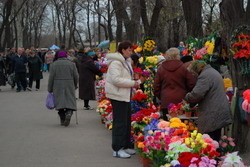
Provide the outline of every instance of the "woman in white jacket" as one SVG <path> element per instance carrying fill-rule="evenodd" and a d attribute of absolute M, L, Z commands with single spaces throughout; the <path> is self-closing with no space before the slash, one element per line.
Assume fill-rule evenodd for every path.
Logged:
<path fill-rule="evenodd" d="M 132 88 L 138 88 L 140 84 L 145 79 L 136 80 L 138 81 L 133 80 L 133 70 L 131 64 L 132 44 L 128 41 L 124 41 L 119 44 L 118 49 L 118 53 L 111 53 L 106 55 L 109 65 L 106 80 L 105 88 L 106 96 L 111 99 L 111 103 L 113 108 L 113 117 L 112 140 L 112 147 L 114 151 L 113 154 L 114 157 L 124 158 L 128 158 L 132 155 L 135 154 L 135 150 L 131 149 L 132 148 L 132 144 L 130 140 L 131 126 L 131 107 L 130 103 Z"/>

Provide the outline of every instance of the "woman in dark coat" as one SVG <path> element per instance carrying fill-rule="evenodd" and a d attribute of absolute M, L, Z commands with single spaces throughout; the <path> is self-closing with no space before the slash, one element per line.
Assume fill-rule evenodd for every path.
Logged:
<path fill-rule="evenodd" d="M 227 98 L 224 90 L 224 86 L 223 79 L 219 72 L 217 71 L 209 65 L 202 61 L 193 61 L 189 67 L 190 71 L 194 72 L 198 77 L 197 82 L 195 86 L 192 91 L 186 94 L 185 100 L 191 103 L 198 103 L 198 107 L 200 114 L 197 122 L 198 124 L 198 128 L 200 133 L 207 133 L 213 140 L 219 141 L 221 136 L 221 129 L 226 126 L 232 123 L 232 117 L 229 102 Z"/>
<path fill-rule="evenodd" d="M 154 85 L 154 95 L 160 99 L 161 105 L 164 120 L 167 120 L 168 106 L 172 103 L 176 104 L 180 103 L 188 92 L 192 90 L 192 89 L 195 85 L 196 81 L 196 79 L 192 73 L 188 71 L 186 67 L 180 60 L 180 53 L 179 49 L 175 48 L 170 48 L 166 53 L 166 61 L 164 61 L 158 69 L 157 73 L 156 74 Z"/>
<path fill-rule="evenodd" d="M 42 60 L 37 55 L 36 56 L 34 51 L 30 51 L 29 55 L 30 55 L 28 59 L 29 75 L 29 87 L 27 89 L 31 91 L 34 79 L 36 82 L 36 90 L 39 90 L 40 88 L 40 79 L 44 78 L 43 77 L 42 74 L 43 64 Z"/>
<path fill-rule="evenodd" d="M 102 76 L 102 73 L 94 63 L 93 59 L 91 58 L 96 54 L 93 52 L 88 52 L 86 55 L 82 49 L 79 52 L 79 57 L 80 57 L 78 62 L 79 80 L 79 98 L 83 100 L 84 100 L 84 109 L 86 110 L 90 110 L 94 109 L 90 107 L 89 104 L 89 100 L 94 100 L 96 99 L 95 86 L 95 75 Z"/>
<path fill-rule="evenodd" d="M 6 70 L 5 66 L 5 62 L 4 57 L 2 53 L 0 53 L 0 86 L 2 86 L 6 85 L 6 74 L 5 76 L 6 71 L 4 70 Z"/>

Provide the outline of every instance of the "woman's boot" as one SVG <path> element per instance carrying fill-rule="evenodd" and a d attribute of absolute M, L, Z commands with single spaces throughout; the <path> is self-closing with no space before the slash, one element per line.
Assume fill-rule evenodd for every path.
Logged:
<path fill-rule="evenodd" d="M 73 113 L 73 111 L 72 110 L 68 110 L 66 113 L 65 121 L 64 122 L 64 126 L 66 126 L 67 127 L 70 123 L 71 117 Z"/>

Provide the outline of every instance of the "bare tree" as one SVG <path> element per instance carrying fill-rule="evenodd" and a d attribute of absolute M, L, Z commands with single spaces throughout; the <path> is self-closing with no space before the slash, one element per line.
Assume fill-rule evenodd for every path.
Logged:
<path fill-rule="evenodd" d="M 232 37 L 240 33 L 250 34 L 250 0 L 245 1 L 243 0 L 224 0 L 220 3 L 221 17 L 223 26 L 222 39 L 226 43 L 228 48 L 230 48 L 231 44 Z M 250 142 L 249 138 L 250 134 L 249 131 L 249 127 L 241 122 L 240 110 L 237 104 L 234 116 L 233 135 L 236 139 L 237 146 L 239 151 L 249 153 L 250 147 Z M 240 75 L 240 66 L 237 60 L 233 59 L 233 55 L 231 53 L 229 57 L 230 65 L 230 70 L 234 86 L 238 88 L 237 97 L 241 96 L 244 90 L 249 89 L 250 85 L 250 79 L 249 75 Z M 247 61 L 249 62 L 249 58 Z M 246 6 L 246 8 L 243 7 Z"/>
<path fill-rule="evenodd" d="M 182 4 L 185 18 L 187 26 L 187 35 L 195 37 L 201 37 L 203 36 L 202 25 L 202 18 L 201 14 L 202 6 L 202 0 L 182 0 Z"/>

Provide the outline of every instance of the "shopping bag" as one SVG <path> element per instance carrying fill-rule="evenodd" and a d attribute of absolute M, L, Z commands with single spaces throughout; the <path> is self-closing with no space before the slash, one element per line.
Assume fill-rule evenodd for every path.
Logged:
<path fill-rule="evenodd" d="M 55 108 L 55 101 L 53 93 L 48 93 L 46 100 L 46 107 L 51 110 Z"/>

